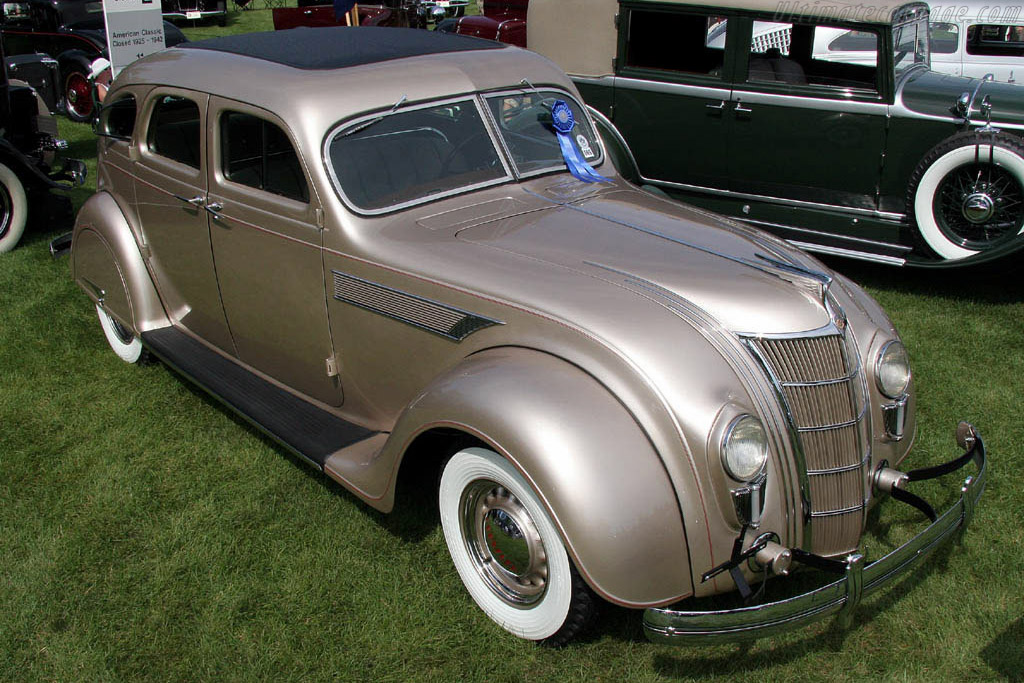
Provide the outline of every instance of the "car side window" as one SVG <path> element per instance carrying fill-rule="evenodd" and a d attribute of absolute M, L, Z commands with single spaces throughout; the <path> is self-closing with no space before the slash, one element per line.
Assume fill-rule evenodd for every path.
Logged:
<path fill-rule="evenodd" d="M 137 111 L 137 104 L 135 96 L 130 93 L 125 96 L 121 97 L 108 104 L 104 105 L 100 113 L 100 118 L 98 128 L 100 132 L 106 135 L 121 139 L 130 139 L 134 129 Z"/>
<path fill-rule="evenodd" d="M 710 14 L 695 14 L 634 9 L 630 11 L 624 66 L 628 67 L 721 77 L 724 60 L 727 22 L 726 17 Z"/>
<path fill-rule="evenodd" d="M 880 37 L 878 33 L 867 31 L 852 31 L 846 28 L 783 22 L 754 21 L 747 75 L 747 82 L 805 86 L 829 89 L 852 89 L 878 91 L 877 66 Z"/>
<path fill-rule="evenodd" d="M 982 25 L 969 25 L 967 32 L 967 43 L 966 50 L 968 54 L 976 55 L 1024 57 L 1024 25 L 1009 26 L 1005 25 Z"/>
<path fill-rule="evenodd" d="M 147 136 L 147 144 L 154 153 L 197 169 L 201 168 L 200 139 L 201 131 L 199 106 L 194 102 L 184 97 L 172 95 L 159 96 L 150 121 Z"/>
<path fill-rule="evenodd" d="M 298 157 L 289 139 L 282 129 L 270 122 L 246 113 L 228 111 L 221 114 L 220 125 L 222 160 L 222 171 L 229 181 L 241 184 L 303 202 L 309 202 L 308 186 Z"/>

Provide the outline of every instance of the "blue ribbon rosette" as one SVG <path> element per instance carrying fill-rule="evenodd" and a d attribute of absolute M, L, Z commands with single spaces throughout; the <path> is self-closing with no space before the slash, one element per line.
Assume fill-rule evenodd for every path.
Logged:
<path fill-rule="evenodd" d="M 574 117 L 571 109 L 565 101 L 557 100 L 551 107 L 552 125 L 556 133 L 564 161 L 572 175 L 583 182 L 611 182 L 609 178 L 600 175 L 581 157 L 570 135 L 575 125 Z"/>

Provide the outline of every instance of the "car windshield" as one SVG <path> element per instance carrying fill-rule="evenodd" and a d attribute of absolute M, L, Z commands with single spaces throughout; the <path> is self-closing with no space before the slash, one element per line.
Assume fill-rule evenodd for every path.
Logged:
<path fill-rule="evenodd" d="M 369 213 L 378 213 L 511 179 L 511 175 L 490 134 L 475 100 L 466 99 L 418 107 L 401 107 L 396 111 L 363 118 L 337 130 L 326 145 L 329 167 L 345 199 L 355 207 Z M 551 107 L 558 100 L 566 101 L 576 122 L 569 135 L 581 159 L 592 164 L 600 160 L 601 148 L 582 106 L 564 93 L 531 89 L 486 96 L 487 106 L 518 175 L 523 176 L 567 168 L 557 136 L 551 125 Z"/>
<path fill-rule="evenodd" d="M 345 197 L 357 208 L 373 212 L 446 195 L 509 177 L 474 101 L 465 100 L 406 110 L 360 121 L 335 133 L 328 144 L 327 153 L 331 169 Z"/>
<path fill-rule="evenodd" d="M 930 65 L 929 42 L 929 33 L 927 21 L 927 16 L 910 22 L 893 25 L 894 64 L 897 76 L 911 66 L 917 64 Z"/>
<path fill-rule="evenodd" d="M 569 134 L 581 158 L 591 165 L 599 161 L 601 150 L 587 117 L 581 106 L 571 98 L 560 92 L 531 90 L 488 96 L 487 103 L 519 174 L 526 175 L 557 169 L 562 169 L 566 166 L 557 136 L 551 125 L 551 108 L 555 102 L 561 100 L 567 103 L 573 114 L 575 125 Z"/>

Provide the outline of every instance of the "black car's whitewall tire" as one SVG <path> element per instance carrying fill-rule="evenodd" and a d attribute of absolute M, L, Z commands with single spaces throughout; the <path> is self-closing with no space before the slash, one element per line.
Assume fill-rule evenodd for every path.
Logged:
<path fill-rule="evenodd" d="M 573 637 L 592 616 L 594 599 L 573 566 L 555 526 L 525 479 L 508 461 L 493 451 L 474 447 L 460 451 L 449 459 L 442 473 L 439 492 L 439 503 L 442 526 L 450 554 L 461 579 L 476 603 L 489 617 L 511 633 L 526 639 L 558 644 Z"/>
<path fill-rule="evenodd" d="M 962 259 L 1001 245 L 1024 233 L 1024 143 L 1010 135 L 972 132 L 964 132 L 936 146 L 923 160 L 911 178 L 911 202 L 912 214 L 924 243 L 940 257 L 949 260 Z"/>
<path fill-rule="evenodd" d="M 96 309 L 104 334 L 112 350 L 123 360 L 128 363 L 138 363 L 144 361 L 147 357 L 147 352 L 140 340 L 131 330 L 125 327 L 109 315 L 98 303 Z"/>
<path fill-rule="evenodd" d="M 23 184 L 16 174 L 7 166 L 0 162 L 0 253 L 8 252 L 18 244 L 24 232 L 27 220 L 28 210 L 28 204 Z"/>

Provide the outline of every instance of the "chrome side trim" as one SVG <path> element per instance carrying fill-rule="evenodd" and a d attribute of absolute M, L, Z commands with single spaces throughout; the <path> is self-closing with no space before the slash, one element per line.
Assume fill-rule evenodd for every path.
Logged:
<path fill-rule="evenodd" d="M 448 305 L 354 276 L 332 270 L 334 282 L 333 298 L 457 342 L 482 329 L 495 325 L 503 325 L 504 322 L 482 316 Z"/>
<path fill-rule="evenodd" d="M 906 215 L 869 209 L 865 209 L 782 198 L 738 192 L 727 190 L 654 179 L 644 176 L 640 176 L 645 183 L 669 188 L 735 198 L 804 208 L 843 212 L 845 213 L 895 221 L 903 220 Z"/>
<path fill-rule="evenodd" d="M 946 541 L 957 536 L 970 524 L 975 507 L 983 492 L 988 478 L 984 444 L 978 439 L 973 448 L 977 474 L 966 478 L 960 486 L 960 499 L 919 534 L 882 558 L 861 568 L 852 567 L 848 558 L 844 577 L 810 592 L 781 601 L 730 610 L 706 611 L 688 611 L 665 608 L 650 608 L 645 611 L 644 626 L 647 637 L 652 641 L 677 645 L 712 644 L 763 637 L 794 630 L 841 612 L 859 597 L 864 598 L 896 581 L 929 556 Z M 848 617 L 852 610 L 851 606 L 844 611 Z"/>
<path fill-rule="evenodd" d="M 617 76 L 613 81 L 615 88 L 627 88 L 640 91 L 700 98 L 726 100 L 731 99 L 732 90 L 726 82 L 717 87 L 673 83 Z"/>
<path fill-rule="evenodd" d="M 867 261 L 899 266 L 906 266 L 906 259 L 890 256 L 880 255 L 834 247 L 820 245 L 799 241 L 790 240 L 791 243 L 799 248 L 813 252 L 847 257 Z"/>
<path fill-rule="evenodd" d="M 840 516 L 858 512 L 859 512 L 865 508 L 866 500 L 860 504 L 840 509 L 833 510 L 817 511 L 812 512 L 810 516 L 813 518 L 822 518 Z"/>
<path fill-rule="evenodd" d="M 843 98 L 832 99 L 807 97 L 745 90 L 736 90 L 732 96 L 737 99 L 742 98 L 744 105 L 757 104 L 763 104 L 779 106 L 789 106 L 794 108 L 853 114 L 866 114 L 884 117 L 888 114 L 888 105 L 881 102 L 866 102 Z"/>

